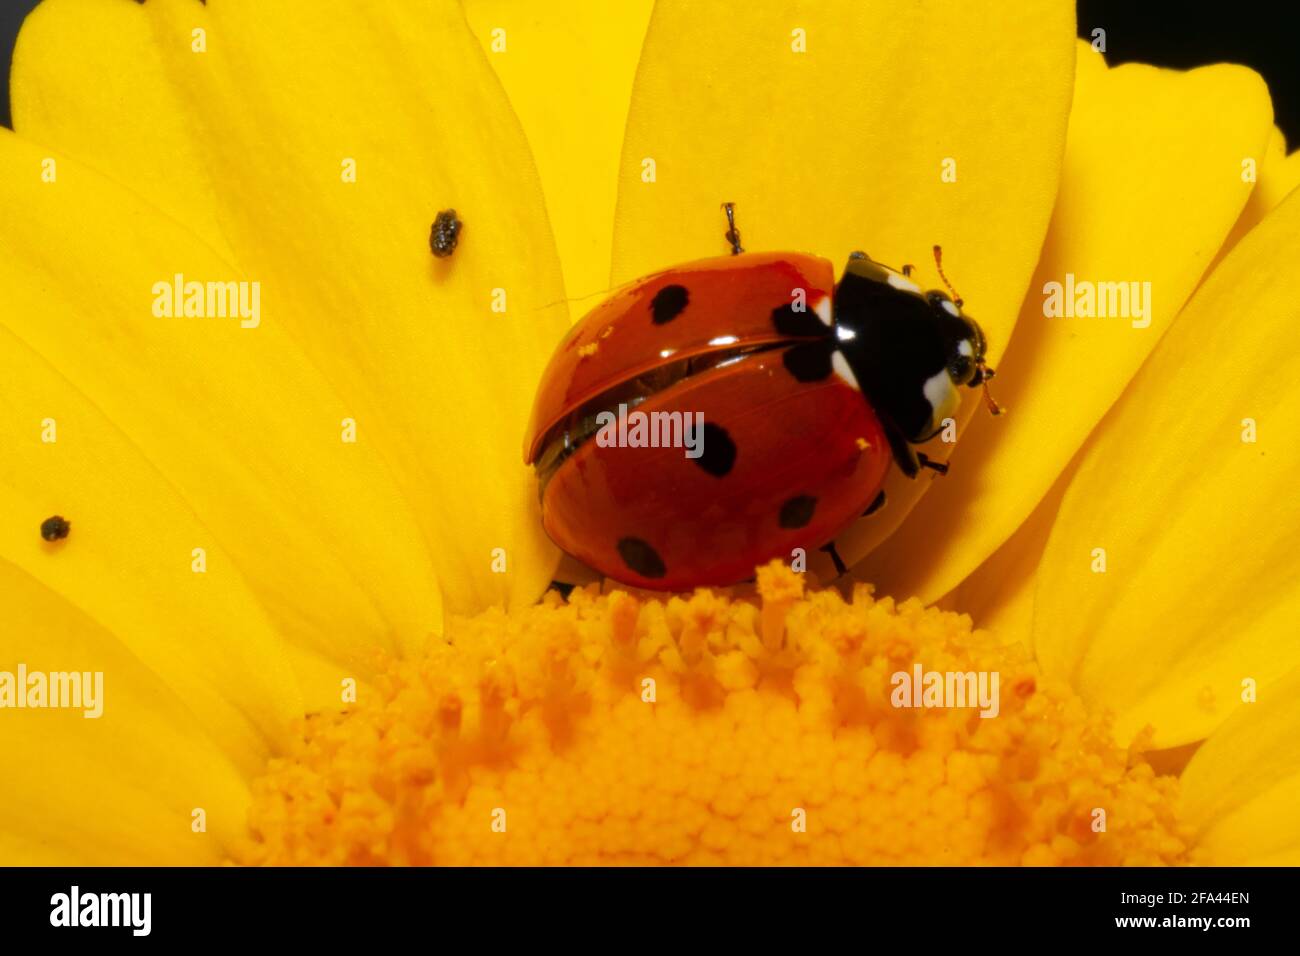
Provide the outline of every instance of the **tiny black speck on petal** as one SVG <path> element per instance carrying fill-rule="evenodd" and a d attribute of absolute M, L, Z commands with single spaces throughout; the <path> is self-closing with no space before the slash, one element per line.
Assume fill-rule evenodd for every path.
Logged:
<path fill-rule="evenodd" d="M 435 257 L 442 258 L 451 256 L 457 245 L 459 234 L 463 225 L 457 216 L 455 209 L 448 209 L 438 213 L 431 230 L 430 239 L 430 247 Z"/>
<path fill-rule="evenodd" d="M 710 474 L 720 478 L 727 475 L 734 465 L 737 455 L 736 445 L 724 428 L 714 423 L 706 423 L 702 428 L 700 456 L 690 460 Z"/>
<path fill-rule="evenodd" d="M 625 564 L 634 572 L 642 577 L 649 579 L 661 578 L 667 573 L 663 561 L 654 548 L 642 539 L 631 537 L 624 537 L 617 542 L 617 549 Z"/>
<path fill-rule="evenodd" d="M 70 531 L 70 522 L 61 516 L 55 515 L 44 520 L 40 527 L 41 536 L 45 541 L 50 542 L 61 540 L 67 537 Z"/>
<path fill-rule="evenodd" d="M 687 289 L 680 285 L 668 285 L 659 290 L 651 302 L 652 320 L 654 324 L 661 325 L 673 320 L 685 309 L 689 301 L 689 294 Z"/>
<path fill-rule="evenodd" d="M 782 505 L 779 516 L 780 527 L 787 529 L 796 529 L 805 527 L 812 519 L 818 501 L 814 496 L 800 495 L 791 498 Z"/>

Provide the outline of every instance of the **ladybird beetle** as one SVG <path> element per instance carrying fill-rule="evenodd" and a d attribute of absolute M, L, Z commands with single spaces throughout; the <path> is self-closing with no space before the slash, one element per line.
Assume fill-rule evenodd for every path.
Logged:
<path fill-rule="evenodd" d="M 855 519 L 879 508 L 890 460 L 913 479 L 923 467 L 947 470 L 911 447 L 935 436 L 960 403 L 959 386 L 983 386 L 994 372 L 985 365 L 986 339 L 955 294 L 923 290 L 910 279 L 911 267 L 896 271 L 854 251 L 837 285 L 830 260 L 795 252 L 742 253 L 730 203 L 726 206 L 732 255 L 693 261 L 635 281 L 589 312 L 561 342 L 541 377 L 523 456 L 537 471 L 544 529 L 558 547 L 610 578 L 639 587 L 668 590 L 731 584 L 751 578 L 757 565 L 798 548 L 828 550 L 842 573 L 832 539 Z M 641 412 L 640 428 L 623 426 Z M 618 411 L 619 431 L 606 431 Z"/>

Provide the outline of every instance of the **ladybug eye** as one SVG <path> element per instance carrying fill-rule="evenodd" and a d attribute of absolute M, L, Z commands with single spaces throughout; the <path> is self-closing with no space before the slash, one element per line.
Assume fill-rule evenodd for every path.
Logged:
<path fill-rule="evenodd" d="M 972 357 L 960 352 L 951 361 L 949 367 L 949 374 L 955 385 L 976 384 L 973 380 L 977 372 Z"/>

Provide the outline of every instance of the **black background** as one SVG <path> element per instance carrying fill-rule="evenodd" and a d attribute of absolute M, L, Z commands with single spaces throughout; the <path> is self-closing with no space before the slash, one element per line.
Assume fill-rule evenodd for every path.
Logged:
<path fill-rule="evenodd" d="M 465 947 L 495 951 L 671 952 L 718 948 L 728 952 L 873 952 L 890 939 L 912 942 L 901 951 L 998 951 L 1064 953 L 1096 942 L 1142 952 L 1185 951 L 1193 939 L 1222 953 L 1276 951 L 1275 940 L 1294 939 L 1295 869 L 982 869 L 977 877 L 967 868 L 852 869 L 710 868 L 293 869 L 185 868 L 0 870 L 0 924 L 4 945 L 18 952 L 65 952 L 84 947 L 140 945 L 126 928 L 51 928 L 49 918 L 55 892 L 152 892 L 152 936 L 163 952 L 190 952 L 195 938 L 216 952 L 277 951 L 338 953 L 380 951 L 384 938 L 424 940 L 418 951 L 436 954 Z M 1244 917 L 1250 927 L 1152 928 L 1115 925 L 1117 917 Z M 1165 896 L 1182 892 L 1184 902 L 1152 906 L 1121 902 L 1123 893 Z M 1246 902 L 1191 902 L 1197 893 L 1248 893 Z"/>
<path fill-rule="evenodd" d="M 1096 26 L 1106 30 L 1107 62 L 1140 61 L 1182 69 L 1222 61 L 1242 63 L 1261 72 L 1272 93 L 1277 123 L 1282 129 L 1292 150 L 1300 143 L 1300 5 L 1294 0 L 1196 2 L 1192 0 L 1078 0 L 1078 33 L 1086 38 Z M 0 0 L 0 55 L 4 67 L 0 72 L 0 124 L 10 125 L 8 77 L 14 39 L 23 18 L 36 4 L 36 0 Z M 982 2 L 1015 2 L 1011 0 L 978 0 Z M 133 0 L 100 0 L 123 3 Z"/>

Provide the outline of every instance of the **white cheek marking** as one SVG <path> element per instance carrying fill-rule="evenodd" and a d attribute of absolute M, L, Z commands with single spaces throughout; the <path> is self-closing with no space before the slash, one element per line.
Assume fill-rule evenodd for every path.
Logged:
<path fill-rule="evenodd" d="M 832 354 L 832 369 L 853 388 L 860 391 L 860 386 L 845 357 L 839 350 L 835 350 Z"/>
<path fill-rule="evenodd" d="M 906 277 L 898 273 L 890 272 L 888 276 L 888 284 L 897 289 L 913 292 L 919 294 L 921 293 L 919 286 Z"/>
<path fill-rule="evenodd" d="M 832 307 L 830 298 L 827 296 L 823 296 L 814 304 L 813 309 L 815 313 L 825 325 L 830 326 L 832 322 Z"/>
<path fill-rule="evenodd" d="M 951 417 L 960 404 L 960 398 L 946 370 L 942 370 L 924 382 L 923 393 L 932 410 L 931 428 L 938 427 L 944 418 Z"/>
<path fill-rule="evenodd" d="M 966 357 L 973 357 L 973 348 L 969 340 L 963 339 L 958 344 L 958 350 L 960 354 Z"/>
<path fill-rule="evenodd" d="M 960 317 L 960 312 L 954 303 L 945 299 L 942 302 L 943 308 L 951 315 L 955 317 Z"/>

